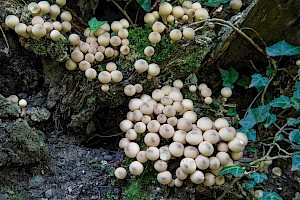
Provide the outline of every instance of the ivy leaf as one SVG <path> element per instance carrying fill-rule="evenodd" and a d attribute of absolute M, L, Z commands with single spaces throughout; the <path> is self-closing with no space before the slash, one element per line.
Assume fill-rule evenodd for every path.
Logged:
<path fill-rule="evenodd" d="M 106 21 L 98 21 L 94 16 L 92 19 L 88 21 L 89 29 L 89 30 L 94 31 L 98 29 L 100 27 L 106 23 L 108 22 Z"/>
<path fill-rule="evenodd" d="M 245 170 L 246 169 L 241 168 L 239 165 L 236 165 L 232 166 L 226 167 L 218 174 L 220 175 L 231 174 L 236 177 L 240 177 L 244 174 Z"/>
<path fill-rule="evenodd" d="M 266 75 L 269 76 L 273 76 L 275 73 L 275 69 L 273 67 L 267 66 L 266 71 Z"/>
<path fill-rule="evenodd" d="M 238 81 L 237 79 L 236 84 L 242 86 L 246 88 L 248 88 L 249 84 L 250 84 L 251 80 L 248 76 L 242 75 L 242 76 Z"/>
<path fill-rule="evenodd" d="M 277 120 L 277 118 L 275 114 L 269 114 L 269 115 L 265 121 L 264 123 L 264 127 L 267 128 L 273 123 Z"/>
<path fill-rule="evenodd" d="M 300 117 L 296 118 L 288 118 L 287 121 L 288 126 L 295 126 L 299 124 L 300 124 Z"/>
<path fill-rule="evenodd" d="M 254 87 L 258 89 L 259 88 L 266 86 L 268 84 L 269 80 L 267 77 L 262 77 L 262 75 L 257 73 L 255 74 L 254 74 L 250 77 L 252 78 L 251 82 L 249 86 L 249 88 Z"/>
<path fill-rule="evenodd" d="M 249 129 L 253 128 L 256 123 L 256 121 L 253 115 L 248 113 L 243 119 L 239 121 L 239 124 L 243 127 L 247 129 Z"/>
<path fill-rule="evenodd" d="M 253 115 L 253 116 L 255 119 L 256 123 L 262 122 L 265 121 L 270 114 L 269 112 L 271 108 L 271 106 L 267 104 L 268 105 L 262 105 L 256 108 L 250 108 L 248 111 L 249 114 Z"/>
<path fill-rule="evenodd" d="M 263 192 L 263 194 L 261 198 L 258 200 L 282 200 L 282 198 L 275 192 Z"/>
<path fill-rule="evenodd" d="M 256 182 L 252 180 L 248 181 L 246 184 L 245 183 L 243 187 L 247 190 L 249 190 L 253 189 L 256 184 Z"/>
<path fill-rule="evenodd" d="M 250 174 L 249 177 L 253 179 L 255 179 L 253 180 L 257 183 L 262 183 L 263 181 L 268 179 L 267 175 L 263 173 L 253 172 L 255 173 Z"/>
<path fill-rule="evenodd" d="M 204 5 L 212 7 L 217 7 L 222 3 L 226 3 L 230 1 L 231 0 L 208 0 L 208 1 L 204 3 Z"/>
<path fill-rule="evenodd" d="M 193 73 L 191 74 L 187 77 L 185 81 L 188 83 L 192 84 L 193 85 L 197 85 L 198 80 L 196 75 L 197 74 Z"/>
<path fill-rule="evenodd" d="M 300 81 L 297 81 L 295 84 L 295 88 L 296 90 L 300 90 Z"/>
<path fill-rule="evenodd" d="M 299 101 L 300 99 L 300 89 L 299 89 L 295 91 L 294 90 L 293 97 L 294 97 L 298 99 Z"/>
<path fill-rule="evenodd" d="M 278 141 L 283 141 L 284 139 L 284 135 L 282 134 L 278 134 L 279 135 L 276 135 L 275 139 L 276 143 Z"/>
<path fill-rule="evenodd" d="M 290 100 L 291 100 L 291 104 L 296 110 L 300 110 L 300 100 L 299 100 L 295 97 L 291 97 Z"/>
<path fill-rule="evenodd" d="M 251 141 L 256 141 L 256 130 L 252 129 L 248 129 L 244 127 L 241 127 L 241 128 L 237 130 L 237 132 L 241 132 L 246 134 L 248 139 Z"/>
<path fill-rule="evenodd" d="M 298 154 L 293 156 L 292 157 L 292 167 L 291 171 L 293 171 L 300 170 L 300 154 Z"/>
<path fill-rule="evenodd" d="M 149 11 L 151 10 L 151 0 L 136 0 L 144 10 L 148 12 Z"/>
<path fill-rule="evenodd" d="M 233 117 L 235 117 L 237 115 L 237 111 L 233 108 L 229 108 L 227 112 L 227 115 Z"/>
<path fill-rule="evenodd" d="M 284 40 L 282 40 L 269 47 L 266 47 L 266 51 L 269 56 L 291 56 L 295 55 L 300 54 L 300 46 L 295 46 L 291 45 Z"/>
<path fill-rule="evenodd" d="M 223 81 L 223 86 L 228 87 L 232 89 L 234 88 L 234 87 L 233 83 L 236 82 L 239 76 L 239 73 L 233 68 L 228 69 L 230 70 L 224 70 L 220 68 L 219 67 L 220 74 L 221 72 L 221 77 Z"/>
<path fill-rule="evenodd" d="M 283 109 L 286 109 L 291 107 L 291 103 L 290 99 L 286 96 L 282 95 L 281 96 L 275 99 L 269 103 L 272 107 L 279 107 Z"/>
<path fill-rule="evenodd" d="M 299 129 L 294 129 L 296 130 L 291 131 L 289 135 L 289 140 L 292 142 L 300 144 L 300 133 Z"/>

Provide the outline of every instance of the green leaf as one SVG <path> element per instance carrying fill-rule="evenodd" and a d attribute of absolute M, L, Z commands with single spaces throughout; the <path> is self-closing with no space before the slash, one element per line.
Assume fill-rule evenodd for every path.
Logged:
<path fill-rule="evenodd" d="M 250 77 L 243 75 L 242 76 L 239 80 L 236 81 L 237 86 L 238 85 L 243 86 L 243 87 L 248 88 L 249 85 L 251 81 Z"/>
<path fill-rule="evenodd" d="M 269 115 L 265 121 L 264 123 L 264 127 L 267 128 L 273 123 L 277 120 L 277 118 L 275 114 L 269 114 Z"/>
<path fill-rule="evenodd" d="M 106 21 L 98 21 L 94 16 L 92 19 L 88 21 L 89 29 L 89 30 L 94 31 L 95 31 L 100 27 L 106 23 L 108 22 Z"/>
<path fill-rule="evenodd" d="M 291 45 L 284 40 L 282 40 L 269 47 L 266 47 L 266 51 L 269 56 L 291 56 L 295 55 L 300 54 L 300 46 L 295 46 Z"/>
<path fill-rule="evenodd" d="M 281 96 L 275 99 L 269 103 L 272 107 L 279 107 L 283 109 L 286 109 L 291 107 L 291 103 L 290 99 L 286 96 L 282 95 Z"/>
<path fill-rule="evenodd" d="M 273 67 L 269 66 L 267 66 L 266 71 L 266 75 L 269 76 L 273 76 L 274 75 L 276 71 Z"/>
<path fill-rule="evenodd" d="M 249 177 L 253 179 L 255 179 L 253 180 L 257 183 L 262 183 L 263 181 L 268 179 L 267 175 L 263 173 L 253 172 L 255 173 L 250 174 Z"/>
<path fill-rule="evenodd" d="M 241 127 L 241 128 L 237 130 L 237 132 L 241 132 L 246 134 L 248 139 L 251 141 L 256 141 L 256 130 L 252 129 L 248 129 L 245 127 Z"/>
<path fill-rule="evenodd" d="M 271 106 L 267 104 L 268 105 L 262 105 L 256 108 L 250 108 L 248 111 L 248 113 L 254 117 L 256 122 L 257 123 L 265 121 L 270 114 L 269 112 L 271 108 Z"/>
<path fill-rule="evenodd" d="M 241 168 L 239 165 L 236 165 L 232 166 L 226 167 L 218 174 L 220 175 L 231 174 L 236 177 L 240 177 L 244 174 L 245 170 L 246 169 Z"/>
<path fill-rule="evenodd" d="M 299 129 L 294 129 L 296 130 L 291 131 L 289 135 L 289 140 L 292 142 L 300 144 L 300 133 Z"/>
<path fill-rule="evenodd" d="M 239 124 L 243 127 L 247 129 L 249 129 L 253 128 L 256 123 L 257 123 L 253 115 L 248 113 L 246 116 L 247 117 L 245 117 L 239 121 Z"/>
<path fill-rule="evenodd" d="M 295 171 L 300 170 L 300 154 L 298 154 L 293 156 L 292 157 L 292 167 L 291 171 Z"/>
<path fill-rule="evenodd" d="M 254 87 L 258 89 L 259 88 L 266 86 L 268 84 L 269 80 L 267 77 L 262 77 L 262 75 L 257 73 L 258 74 L 254 74 L 250 77 L 252 78 L 251 82 L 249 86 L 249 88 Z"/>
<path fill-rule="evenodd" d="M 232 89 L 234 88 L 234 87 L 233 83 L 236 82 L 239 76 L 238 72 L 233 68 L 231 68 L 228 70 L 224 70 L 220 68 L 219 67 L 220 74 L 221 72 L 221 77 L 223 81 L 223 85 L 224 87 L 228 87 Z"/>
<path fill-rule="evenodd" d="M 151 0 L 136 0 L 144 10 L 148 12 L 149 11 L 151 10 Z"/>
<path fill-rule="evenodd" d="M 296 110 L 300 110 L 300 100 L 299 100 L 295 97 L 291 97 L 290 100 L 291 100 L 291 104 Z"/>
<path fill-rule="evenodd" d="M 199 85 L 197 84 L 198 80 L 197 77 L 195 73 L 191 73 L 186 79 L 185 82 L 188 83 L 192 84 L 193 85 Z"/>
<path fill-rule="evenodd" d="M 263 192 L 263 194 L 261 198 L 258 200 L 282 200 L 282 198 L 275 192 Z"/>
<path fill-rule="evenodd" d="M 222 3 L 226 3 L 230 1 L 231 0 L 208 0 L 208 1 L 204 3 L 204 5 L 212 7 L 217 7 Z"/>
<path fill-rule="evenodd" d="M 234 117 L 238 114 L 237 113 L 236 109 L 232 108 L 229 108 L 227 112 L 227 115 L 230 116 Z"/>
<path fill-rule="evenodd" d="M 287 121 L 288 126 L 295 126 L 299 124 L 300 124 L 300 117 L 296 118 L 288 118 Z"/>
<path fill-rule="evenodd" d="M 279 141 L 283 141 L 284 139 L 284 135 L 283 134 L 279 134 L 275 136 L 275 140 L 276 142 Z"/>
<path fill-rule="evenodd" d="M 293 97 L 294 97 L 298 99 L 299 101 L 300 99 L 300 90 L 299 89 L 295 91 L 294 90 Z"/>
<path fill-rule="evenodd" d="M 295 84 L 295 88 L 296 90 L 300 90 L 300 81 L 297 81 Z"/>
<path fill-rule="evenodd" d="M 256 184 L 256 182 L 252 180 L 249 180 L 246 184 L 245 183 L 243 187 L 247 190 L 249 190 L 253 189 Z"/>

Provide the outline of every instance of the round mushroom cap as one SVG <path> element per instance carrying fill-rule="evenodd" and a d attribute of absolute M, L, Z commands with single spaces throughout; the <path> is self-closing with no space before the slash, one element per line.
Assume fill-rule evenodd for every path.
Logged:
<path fill-rule="evenodd" d="M 45 27 L 41 24 L 37 24 L 33 26 L 32 31 L 33 36 L 38 37 L 36 38 L 40 38 L 46 35 L 47 31 Z"/>
<path fill-rule="evenodd" d="M 118 167 L 115 171 L 114 173 L 116 177 L 116 178 L 121 179 L 125 179 L 125 178 L 127 175 L 126 169 L 122 167 Z"/>
<path fill-rule="evenodd" d="M 5 25 L 9 27 L 11 29 L 15 29 L 15 27 L 19 22 L 19 18 L 17 16 L 13 15 L 8 15 L 7 17 L 6 15 L 5 21 Z"/>

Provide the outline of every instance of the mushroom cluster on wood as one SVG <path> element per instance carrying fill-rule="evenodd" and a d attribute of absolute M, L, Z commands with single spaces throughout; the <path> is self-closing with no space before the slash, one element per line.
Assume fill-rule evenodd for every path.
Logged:
<path fill-rule="evenodd" d="M 137 165 L 136 170 L 130 170 L 131 174 L 136 176 L 143 172 L 137 170 L 144 170 L 144 165 L 148 162 L 153 163 L 154 169 L 158 172 L 157 176 L 157 180 L 160 184 L 181 187 L 186 179 L 195 184 L 202 184 L 206 186 L 220 185 L 224 184 L 225 180 L 223 176 L 218 175 L 221 170 L 225 167 L 238 164 L 238 160 L 243 157 L 243 151 L 249 140 L 245 133 L 237 132 L 235 128 L 230 126 L 229 121 L 223 117 L 218 118 L 214 120 L 204 116 L 198 117 L 194 109 L 194 105 L 193 101 L 189 99 L 185 99 L 180 90 L 185 84 L 180 80 L 173 81 L 173 86 L 167 85 L 153 91 L 151 95 L 143 94 L 138 98 L 132 98 L 129 102 L 128 106 L 130 111 L 127 114 L 127 118 L 120 123 L 120 129 L 127 134 L 120 140 L 119 147 L 123 149 L 128 157 L 137 159 L 132 164 Z M 170 169 L 169 161 L 176 158 L 182 159 L 175 173 L 169 170 L 175 167 L 173 165 Z M 208 94 L 203 97 L 207 97 L 211 95 L 211 90 L 203 83 L 196 87 Z M 143 64 L 136 69 L 144 72 L 150 66 Z M 143 140 L 145 147 L 139 146 L 140 140 Z M 135 86 L 131 85 L 132 91 Z"/>

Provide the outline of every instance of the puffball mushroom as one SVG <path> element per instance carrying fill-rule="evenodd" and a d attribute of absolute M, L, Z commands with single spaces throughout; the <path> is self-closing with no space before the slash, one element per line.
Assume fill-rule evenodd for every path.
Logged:
<path fill-rule="evenodd" d="M 243 152 L 242 151 L 240 152 L 231 152 L 230 155 L 233 160 L 240 160 L 243 156 Z"/>
<path fill-rule="evenodd" d="M 190 85 L 189 87 L 189 91 L 193 93 L 194 92 L 196 92 L 197 88 L 195 85 Z"/>
<path fill-rule="evenodd" d="M 27 105 L 27 101 L 24 99 L 20 99 L 18 103 L 18 104 L 23 110 Z"/>
<path fill-rule="evenodd" d="M 115 171 L 114 173 L 116 177 L 116 178 L 121 179 L 125 179 L 125 178 L 127 175 L 126 169 L 122 167 L 118 167 Z"/>
<path fill-rule="evenodd" d="M 65 33 L 70 31 L 72 27 L 71 23 L 67 21 L 65 21 L 61 23 L 62 27 L 62 33 Z"/>
<path fill-rule="evenodd" d="M 27 32 L 27 28 L 26 24 L 22 23 L 18 23 L 15 27 L 15 32 L 19 35 L 26 38 L 29 38 L 29 36 Z"/>
<path fill-rule="evenodd" d="M 203 137 L 201 133 L 202 132 L 196 131 L 189 131 L 186 135 L 186 142 L 192 145 L 198 145 L 203 141 Z"/>
<path fill-rule="evenodd" d="M 215 177 L 215 184 L 219 186 L 224 184 L 225 183 L 225 179 L 224 176 L 220 175 L 219 175 Z"/>
<path fill-rule="evenodd" d="M 138 110 L 140 107 L 144 102 L 140 99 L 136 98 L 133 98 L 129 101 L 128 106 L 131 111 L 133 111 Z"/>
<path fill-rule="evenodd" d="M 110 39 L 110 44 L 115 47 L 119 46 L 121 43 L 121 41 L 120 37 L 116 36 L 112 36 Z"/>
<path fill-rule="evenodd" d="M 181 92 L 176 90 L 174 90 L 170 92 L 168 96 L 174 101 L 173 105 L 175 102 L 181 102 L 183 100 L 183 96 Z M 176 107 L 175 104 L 174 107 Z M 183 106 L 182 103 L 181 105 Z"/>
<path fill-rule="evenodd" d="M 61 7 L 62 7 L 66 4 L 66 0 L 56 0 L 55 3 Z"/>
<path fill-rule="evenodd" d="M 50 33 L 50 37 L 53 41 L 57 41 L 60 40 L 61 36 L 62 36 L 60 32 L 56 30 L 52 30 Z"/>
<path fill-rule="evenodd" d="M 175 157 L 181 157 L 183 155 L 184 151 L 184 145 L 178 142 L 172 142 L 169 146 L 169 152 Z"/>
<path fill-rule="evenodd" d="M 200 8 L 196 10 L 194 15 L 195 19 L 195 21 L 199 21 L 204 20 L 209 18 L 209 14 L 207 10 L 204 8 Z"/>
<path fill-rule="evenodd" d="M 180 163 L 180 167 L 183 172 L 187 174 L 191 174 L 195 172 L 197 167 L 196 164 L 195 160 L 191 158 L 183 158 Z"/>
<path fill-rule="evenodd" d="M 148 37 L 149 40 L 152 45 L 155 46 L 156 44 L 160 42 L 161 38 L 161 37 L 160 33 L 156 32 L 151 32 Z"/>
<path fill-rule="evenodd" d="M 79 35 L 75 34 L 70 34 L 68 38 L 70 45 L 79 45 L 80 41 L 80 39 Z"/>
<path fill-rule="evenodd" d="M 241 9 L 242 5 L 242 1 L 240 0 L 231 0 L 229 4 L 229 6 L 230 6 L 232 10 L 239 11 Z"/>
<path fill-rule="evenodd" d="M 6 99 L 17 104 L 19 101 L 19 99 L 17 95 L 9 95 L 11 96 L 6 97 Z"/>
<path fill-rule="evenodd" d="M 207 117 L 200 117 L 202 118 L 198 119 L 197 123 L 197 127 L 203 131 L 209 130 L 212 129 L 213 125 L 213 123 L 211 119 Z"/>
<path fill-rule="evenodd" d="M 133 96 L 136 92 L 136 90 L 134 86 L 130 84 L 128 86 L 127 84 L 124 88 L 124 91 L 125 95 L 129 96 Z"/>
<path fill-rule="evenodd" d="M 205 156 L 210 156 L 212 155 L 214 151 L 214 147 L 213 146 L 210 142 L 206 141 L 202 141 L 198 146 L 198 149 L 201 154 Z"/>
<path fill-rule="evenodd" d="M 203 139 L 206 141 L 210 142 L 211 144 L 215 144 L 219 142 L 219 133 L 217 131 L 213 130 L 208 130 L 204 132 L 203 135 Z"/>
<path fill-rule="evenodd" d="M 165 24 L 167 24 L 167 17 L 171 14 L 172 10 L 172 6 L 171 4 L 167 2 L 164 2 L 160 4 L 159 7 L 159 15 L 161 16 L 164 23 Z"/>
<path fill-rule="evenodd" d="M 275 168 L 272 168 L 272 173 L 276 176 L 280 177 L 282 175 L 282 171 L 281 168 L 277 167 L 273 167 Z"/>
<path fill-rule="evenodd" d="M 152 63 L 148 65 L 148 70 L 147 68 L 148 74 L 147 78 L 150 79 L 153 77 L 157 76 L 160 72 L 160 68 L 157 64 L 153 63 Z"/>
<path fill-rule="evenodd" d="M 84 60 L 79 63 L 79 68 L 81 71 L 85 71 L 90 68 L 91 68 L 91 65 L 88 61 Z"/>
<path fill-rule="evenodd" d="M 124 120 L 120 122 L 119 126 L 120 128 L 123 132 L 127 132 L 128 130 L 133 128 L 133 123 L 130 121 L 128 120 Z"/>
<path fill-rule="evenodd" d="M 155 21 L 157 20 L 154 14 L 152 13 L 146 13 L 144 17 L 144 22 L 150 26 L 152 26 Z"/>
<path fill-rule="evenodd" d="M 148 147 L 146 150 L 146 155 L 147 159 L 151 160 L 152 161 L 158 160 L 160 156 L 159 149 L 156 147 Z"/>
<path fill-rule="evenodd" d="M 167 22 L 170 24 L 174 24 L 175 19 L 173 15 L 169 15 L 167 18 Z"/>
<path fill-rule="evenodd" d="M 72 15 L 69 11 L 65 11 L 61 13 L 60 16 L 62 22 L 66 21 L 71 22 L 72 18 Z"/>
<path fill-rule="evenodd" d="M 146 151 L 141 151 L 137 154 L 136 158 L 138 162 L 142 163 L 146 163 L 148 160 L 148 158 L 146 156 Z"/>
<path fill-rule="evenodd" d="M 119 142 L 119 147 L 123 149 L 129 144 L 130 140 L 129 139 L 125 137 L 126 138 L 122 138 Z"/>
<path fill-rule="evenodd" d="M 175 132 L 174 128 L 172 128 L 174 127 L 168 124 L 164 124 L 160 126 L 159 130 L 159 134 L 164 138 L 169 139 L 167 138 L 172 138 Z"/>
<path fill-rule="evenodd" d="M 166 26 L 161 22 L 157 21 L 152 25 L 152 29 L 154 33 L 155 32 L 161 33 L 165 30 Z"/>
<path fill-rule="evenodd" d="M 145 132 L 146 130 L 146 125 L 142 122 L 137 122 L 134 126 L 134 130 L 138 133 L 140 134 Z"/>
<path fill-rule="evenodd" d="M 147 146 L 152 147 L 156 147 L 158 146 L 160 142 L 160 138 L 158 134 L 156 133 L 152 133 L 151 132 L 147 133 L 144 137 L 144 141 Z"/>
<path fill-rule="evenodd" d="M 128 156 L 130 158 L 135 158 L 138 153 L 140 150 L 140 148 L 138 144 L 134 142 L 129 142 L 124 149 L 124 151 L 127 157 Z"/>
<path fill-rule="evenodd" d="M 110 82 L 111 82 L 112 78 L 111 73 L 110 73 L 106 71 L 101 71 L 98 75 L 98 80 L 102 83 L 106 84 Z"/>
<path fill-rule="evenodd" d="M 190 131 L 192 128 L 192 124 L 190 120 L 185 118 L 181 118 L 179 119 L 178 120 L 177 125 L 177 129 L 182 130 L 186 132 Z"/>
<path fill-rule="evenodd" d="M 187 111 L 183 114 L 183 118 L 189 119 L 193 124 L 196 123 L 197 119 L 197 114 L 193 111 Z"/>
<path fill-rule="evenodd" d="M 206 186 L 213 186 L 215 183 L 215 176 L 211 173 L 205 173 L 204 176 L 204 180 L 203 184 Z"/>
<path fill-rule="evenodd" d="M 113 62 L 108 62 L 106 65 L 106 69 L 109 73 L 110 72 L 117 70 L 117 65 Z"/>
<path fill-rule="evenodd" d="M 160 127 L 160 123 L 156 120 L 151 120 L 147 125 L 147 130 L 150 132 L 157 133 L 159 131 Z"/>
<path fill-rule="evenodd" d="M 15 29 L 15 27 L 18 23 L 19 25 L 19 18 L 17 16 L 13 15 L 8 15 L 7 17 L 6 15 L 5 21 L 5 25 L 11 29 Z"/>
<path fill-rule="evenodd" d="M 204 102 L 204 103 L 209 105 L 212 104 L 213 100 L 211 97 L 205 97 Z"/>
<path fill-rule="evenodd" d="M 195 159 L 199 154 L 199 153 L 198 149 L 194 146 L 186 146 L 184 150 L 184 157 L 188 158 L 192 158 Z"/>
<path fill-rule="evenodd" d="M 235 131 L 234 131 L 228 127 L 224 127 L 220 129 L 219 130 L 219 135 L 222 140 L 228 142 L 226 141 L 231 141 L 236 135 Z"/>
<path fill-rule="evenodd" d="M 133 161 L 129 166 L 129 170 L 131 174 L 136 176 L 141 174 L 143 172 L 144 168 L 144 166 L 142 165 L 143 164 L 137 161 Z"/>
<path fill-rule="evenodd" d="M 183 185 L 183 181 L 178 178 L 177 177 L 174 181 L 174 185 L 177 187 L 181 187 Z"/>
<path fill-rule="evenodd" d="M 56 20 L 57 16 L 59 15 L 61 11 L 59 6 L 56 4 L 52 4 L 50 7 L 50 16 L 51 20 L 54 20 L 52 21 Z"/>
<path fill-rule="evenodd" d="M 36 2 L 32 2 L 30 3 L 29 3 L 27 7 L 32 16 L 33 16 L 37 15 L 40 11 L 40 7 Z"/>
<path fill-rule="evenodd" d="M 175 132 L 172 139 L 173 139 L 174 142 L 178 142 L 184 144 L 186 144 L 186 134 L 188 134 L 184 131 L 182 130 L 179 130 L 175 131 Z"/>
<path fill-rule="evenodd" d="M 221 130 L 220 129 L 225 127 L 229 127 L 229 122 L 224 118 L 219 118 L 215 120 L 214 125 L 217 130 Z"/>
<path fill-rule="evenodd" d="M 152 91 L 152 95 L 151 95 L 153 99 L 157 101 L 161 101 L 161 99 L 165 96 L 164 92 L 160 89 L 156 89 Z M 162 112 L 158 113 L 156 114 L 162 114 L 160 113 Z M 164 107 L 162 107 L 161 112 L 163 108 Z"/>
<path fill-rule="evenodd" d="M 176 115 L 176 111 L 174 107 L 170 105 L 168 105 L 163 108 L 163 113 L 166 117 L 171 118 L 169 117 L 174 117 Z"/>
<path fill-rule="evenodd" d="M 181 39 L 182 37 L 182 32 L 178 29 L 174 29 L 170 32 L 170 36 L 171 40 L 175 42 Z"/>
<path fill-rule="evenodd" d="M 91 68 L 87 68 L 89 69 L 85 70 L 85 75 L 87 79 L 87 80 L 91 80 L 97 77 L 97 73 L 95 69 Z"/>
<path fill-rule="evenodd" d="M 217 149 L 218 151 L 227 152 L 229 149 L 227 143 L 223 142 L 219 142 L 221 143 L 217 144 Z"/>
<path fill-rule="evenodd" d="M 198 155 L 195 159 L 196 165 L 198 169 L 203 170 L 207 169 L 209 166 L 209 158 L 205 156 L 200 154 L 201 155 Z"/>
<path fill-rule="evenodd" d="M 150 60 L 152 55 L 153 55 L 155 51 L 153 47 L 152 46 L 148 46 L 144 49 L 144 53 L 147 59 Z"/>
<path fill-rule="evenodd" d="M 172 156 L 169 150 L 169 147 L 167 146 L 163 146 L 159 148 L 160 158 L 162 160 L 166 161 L 170 160 Z"/>
<path fill-rule="evenodd" d="M 136 93 L 141 93 L 143 90 L 143 86 L 140 84 L 135 84 L 134 86 L 136 89 Z"/>
<path fill-rule="evenodd" d="M 123 26 L 121 22 L 119 21 L 113 21 L 111 24 L 111 28 L 113 32 L 118 33 L 119 30 L 123 28 Z"/>
<path fill-rule="evenodd" d="M 185 1 L 182 3 L 182 7 L 188 8 L 192 8 L 193 2 L 189 1 Z"/>
<path fill-rule="evenodd" d="M 190 28 L 184 28 L 183 31 L 183 35 L 184 39 L 190 40 L 194 39 L 195 35 L 195 33 L 194 29 Z"/>
<path fill-rule="evenodd" d="M 112 82 L 117 83 L 122 81 L 123 79 L 123 75 L 120 71 L 116 70 L 111 72 L 111 76 Z"/>
<path fill-rule="evenodd" d="M 142 59 L 138 59 L 140 60 L 136 60 L 136 62 L 134 64 L 135 69 L 136 69 L 139 74 L 144 72 L 147 71 L 147 70 L 149 66 L 146 60 Z"/>
<path fill-rule="evenodd" d="M 109 91 L 109 85 L 107 84 L 103 84 L 101 85 L 101 89 L 104 93 L 105 92 Z"/>
<path fill-rule="evenodd" d="M 183 82 L 180 80 L 178 79 L 173 82 L 173 86 L 176 88 L 181 89 L 183 88 Z"/>
<path fill-rule="evenodd" d="M 183 180 L 186 179 L 188 175 L 184 172 L 182 171 L 181 167 L 180 167 L 176 169 L 176 176 L 179 180 Z"/>
<path fill-rule="evenodd" d="M 125 19 L 121 19 L 120 22 L 122 24 L 123 28 L 127 29 L 129 26 L 129 22 Z M 108 31 L 110 30 L 105 30 Z"/>
<path fill-rule="evenodd" d="M 75 62 L 71 59 L 67 60 L 65 63 L 65 67 L 69 70 L 71 71 L 77 69 L 77 65 L 76 62 Z"/>
<path fill-rule="evenodd" d="M 120 53 L 123 55 L 128 55 L 130 52 L 130 48 L 127 46 L 122 45 L 120 48 Z"/>
<path fill-rule="evenodd" d="M 232 91 L 229 87 L 225 87 L 221 89 L 221 95 L 225 98 L 227 99 L 228 98 L 232 96 Z"/>
<path fill-rule="evenodd" d="M 118 31 L 118 35 L 120 39 L 126 39 L 128 36 L 128 30 L 123 28 Z"/>
<path fill-rule="evenodd" d="M 221 165 L 225 165 L 229 162 L 230 162 L 231 159 L 228 153 L 224 152 L 219 152 L 216 154 L 216 158 L 218 158 L 219 162 L 220 160 Z"/>
<path fill-rule="evenodd" d="M 234 139 L 228 142 L 228 146 L 231 151 L 234 152 L 240 152 L 244 150 L 245 146 L 245 144 L 243 140 L 239 138 L 235 137 Z"/>
<path fill-rule="evenodd" d="M 37 24 L 33 26 L 32 31 L 33 36 L 37 37 L 35 38 L 40 38 L 46 35 L 47 32 L 45 27 L 41 24 Z"/>
<path fill-rule="evenodd" d="M 184 11 L 182 7 L 180 6 L 175 6 L 174 8 L 173 6 L 172 15 L 173 15 L 175 19 L 179 19 L 180 18 L 184 15 Z"/>
<path fill-rule="evenodd" d="M 99 36 L 98 39 L 97 39 L 100 46 L 104 46 L 105 47 L 109 45 L 110 41 L 110 37 L 102 34 L 102 35 Z"/>
<path fill-rule="evenodd" d="M 164 171 L 157 174 L 157 181 L 161 184 L 165 185 L 169 184 L 172 180 L 172 174 L 168 171 Z"/>
<path fill-rule="evenodd" d="M 191 8 L 195 10 L 200 9 L 202 7 L 200 3 L 198 2 L 194 2 L 196 3 L 193 3 Z"/>
<path fill-rule="evenodd" d="M 48 1 L 40 1 L 38 4 L 40 8 L 40 14 L 42 15 L 46 14 L 50 12 L 50 5 Z"/>
<path fill-rule="evenodd" d="M 197 170 L 195 172 L 190 175 L 191 182 L 195 183 L 196 184 L 200 184 L 204 182 L 204 175 L 201 171 Z"/>

